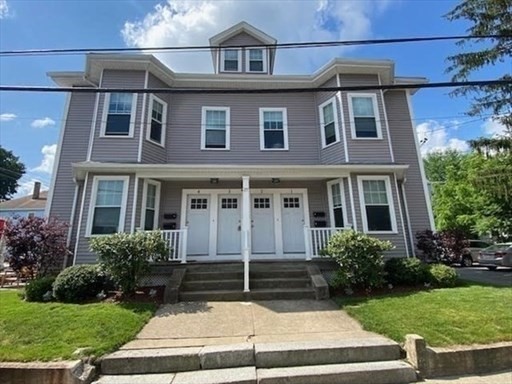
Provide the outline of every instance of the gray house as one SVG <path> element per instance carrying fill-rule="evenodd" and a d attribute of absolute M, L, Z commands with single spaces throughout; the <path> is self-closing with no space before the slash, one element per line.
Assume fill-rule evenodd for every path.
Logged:
<path fill-rule="evenodd" d="M 125 89 L 129 92 L 95 93 L 71 92 L 68 96 L 47 208 L 48 214 L 70 222 L 69 242 L 75 253 L 73 263 L 95 263 L 95 255 L 88 250 L 90 237 L 117 232 L 159 229 L 172 245 L 171 260 L 191 261 L 241 260 L 244 251 L 252 259 L 288 259 L 307 260 L 316 257 L 334 231 L 352 228 L 392 242 L 395 247 L 388 256 L 403 257 L 414 254 L 413 233 L 433 226 L 432 212 L 417 140 L 412 122 L 411 97 L 417 90 L 317 91 L 322 88 L 341 86 L 423 83 L 425 78 L 395 77 L 393 61 L 333 59 L 312 75 L 273 75 L 273 68 L 278 56 L 272 46 L 277 40 L 243 21 L 210 39 L 214 72 L 210 74 L 176 73 L 151 55 L 87 55 L 85 70 L 81 72 L 56 72 L 48 74 L 59 86 Z M 128 90 L 143 89 L 258 89 L 309 88 L 312 92 L 266 93 L 136 93 Z"/>

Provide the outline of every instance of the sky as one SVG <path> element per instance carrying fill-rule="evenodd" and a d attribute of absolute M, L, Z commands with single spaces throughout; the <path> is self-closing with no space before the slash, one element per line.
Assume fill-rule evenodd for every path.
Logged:
<path fill-rule="evenodd" d="M 53 0 L 0 0 L 0 50 L 59 48 L 97 48 L 207 45 L 210 37 L 241 21 L 246 21 L 282 42 L 373 39 L 464 34 L 469 25 L 463 21 L 449 22 L 443 16 L 457 5 L 459 1 L 445 0 L 228 0 Z M 26 166 L 27 172 L 20 181 L 19 195 L 30 194 L 34 181 L 41 181 L 46 188 L 50 185 L 56 149 L 64 111 L 65 95 L 21 92 L 0 92 L 0 145 L 16 154 Z M 278 50 L 274 74 L 311 74 L 334 57 L 365 59 L 390 59 L 395 61 L 395 75 L 427 77 L 430 82 L 449 81 L 451 76 L 445 72 L 448 56 L 460 52 L 454 41 L 386 45 Z M 466 98 L 454 98 L 449 95 L 450 89 L 420 89 L 413 98 L 414 122 L 420 140 L 426 141 L 421 147 L 422 154 L 449 148 L 467 150 L 467 139 L 500 133 L 504 129 L 487 114 L 479 118 L 466 116 L 471 100 Z M 24 85 L 55 86 L 46 74 L 53 71 L 84 71 L 85 57 L 77 54 L 68 55 L 0 57 L 0 85 Z M 212 72 L 211 56 L 208 52 L 160 53 L 154 54 L 175 72 Z M 487 68 L 473 75 L 472 80 L 495 79 L 512 68 L 510 61 L 498 66 Z"/>

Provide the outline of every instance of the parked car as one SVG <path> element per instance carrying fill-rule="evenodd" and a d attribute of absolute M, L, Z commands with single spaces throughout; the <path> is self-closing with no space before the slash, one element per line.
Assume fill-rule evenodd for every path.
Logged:
<path fill-rule="evenodd" d="M 512 241 L 507 243 L 502 243 L 496 244 L 484 249 L 480 253 L 479 262 L 481 266 L 485 266 L 490 270 L 495 270 L 499 267 L 508 267 L 512 268 Z"/>
<path fill-rule="evenodd" d="M 491 245 L 490 243 L 480 240 L 469 240 L 469 246 L 464 249 L 458 260 L 453 261 L 456 263 L 460 263 L 461 267 L 471 267 L 474 262 L 478 262 L 480 252 Z"/>

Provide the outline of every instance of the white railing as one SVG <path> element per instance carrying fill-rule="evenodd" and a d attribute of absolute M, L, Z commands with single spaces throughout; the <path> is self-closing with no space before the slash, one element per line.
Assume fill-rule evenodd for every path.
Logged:
<path fill-rule="evenodd" d="M 304 231 L 306 251 L 306 259 L 309 260 L 314 257 L 326 256 L 321 254 L 321 252 L 327 245 L 331 236 L 335 233 L 339 231 L 350 230 L 352 226 L 342 227 L 314 228 L 312 228 L 305 226 Z"/>
<path fill-rule="evenodd" d="M 169 253 L 168 257 L 166 261 L 181 261 L 181 263 L 186 263 L 187 249 L 187 241 L 188 227 L 183 227 L 185 228 L 174 230 L 160 230 L 162 236 L 167 243 L 169 247 Z"/>

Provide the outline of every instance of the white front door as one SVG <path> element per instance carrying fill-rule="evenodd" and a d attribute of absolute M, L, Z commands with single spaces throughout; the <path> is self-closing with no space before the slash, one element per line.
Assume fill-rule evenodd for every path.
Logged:
<path fill-rule="evenodd" d="M 209 251 L 210 233 L 210 195 L 188 195 L 187 206 L 187 217 L 186 217 L 188 229 L 187 253 L 190 255 L 208 255 Z"/>
<path fill-rule="evenodd" d="M 283 253 L 305 253 L 304 228 L 304 211 L 302 194 L 282 194 L 281 197 L 282 234 L 283 238 Z"/>
<path fill-rule="evenodd" d="M 275 241 L 274 220 L 273 197 L 272 195 L 265 195 L 253 195 L 251 198 L 252 231 L 252 254 L 275 254 Z"/>
<path fill-rule="evenodd" d="M 241 199 L 240 195 L 219 195 L 218 202 L 218 212 L 217 245 L 217 255 L 224 255 L 241 254 Z"/>

